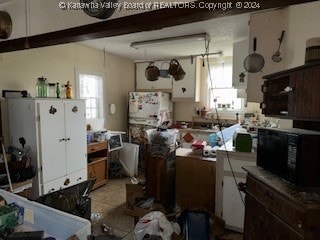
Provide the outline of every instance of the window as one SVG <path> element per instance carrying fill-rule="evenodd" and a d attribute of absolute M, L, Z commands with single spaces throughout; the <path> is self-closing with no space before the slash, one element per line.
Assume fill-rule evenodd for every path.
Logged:
<path fill-rule="evenodd" d="M 232 88 L 232 66 L 231 59 L 226 59 L 225 62 L 219 62 L 216 60 L 210 59 L 210 75 L 207 69 L 208 96 L 208 106 L 211 108 L 217 108 L 221 110 L 232 110 L 241 109 L 243 105 L 243 99 L 237 97 L 237 89 Z"/>
<path fill-rule="evenodd" d="M 86 105 L 86 119 L 104 119 L 103 104 L 103 87 L 104 75 L 100 73 L 88 72 L 82 71 L 77 69 L 75 72 L 77 84 L 77 98 L 85 99 Z"/>

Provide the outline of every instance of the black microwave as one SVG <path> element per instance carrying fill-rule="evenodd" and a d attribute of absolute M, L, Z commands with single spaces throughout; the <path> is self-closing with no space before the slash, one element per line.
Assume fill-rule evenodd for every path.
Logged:
<path fill-rule="evenodd" d="M 258 131 L 257 160 L 257 165 L 277 175 L 282 178 L 291 182 L 299 186 L 308 187 L 320 187 L 320 132 L 298 129 L 278 129 L 260 128 Z"/>

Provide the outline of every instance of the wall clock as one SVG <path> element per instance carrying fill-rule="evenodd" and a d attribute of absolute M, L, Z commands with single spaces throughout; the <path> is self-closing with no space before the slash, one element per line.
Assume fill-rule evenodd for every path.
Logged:
<path fill-rule="evenodd" d="M 87 4 L 88 7 L 86 7 L 83 9 L 86 14 L 92 17 L 98 18 L 100 19 L 104 19 L 108 18 L 114 13 L 117 8 L 118 4 L 117 5 L 118 0 L 80 0 L 81 3 L 83 3 Z"/>

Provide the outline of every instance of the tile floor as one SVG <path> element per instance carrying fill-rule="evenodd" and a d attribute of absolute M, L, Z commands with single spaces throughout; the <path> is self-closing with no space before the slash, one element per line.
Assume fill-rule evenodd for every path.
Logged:
<path fill-rule="evenodd" d="M 133 231 L 134 227 L 134 222 L 133 217 L 128 216 L 124 214 L 125 205 L 126 197 L 126 192 L 125 183 L 131 183 L 130 178 L 121 178 L 119 179 L 110 179 L 105 186 L 99 188 L 91 192 L 90 196 L 92 200 L 92 213 L 95 214 L 95 213 L 99 215 L 99 219 L 95 220 L 92 220 L 92 235 L 97 236 L 102 235 L 101 229 L 100 225 L 105 224 L 112 227 L 114 235 L 124 240 L 134 240 L 134 235 Z M 223 237 L 217 238 L 223 240 L 243 240 L 242 234 L 226 231 Z M 139 176 L 137 179 L 140 181 L 143 180 L 143 176 Z"/>
<path fill-rule="evenodd" d="M 133 217 L 125 215 L 124 213 L 126 198 L 126 191 L 125 184 L 130 183 L 130 178 L 122 178 L 120 179 L 110 179 L 105 186 L 99 188 L 91 192 L 90 196 L 92 201 L 92 208 L 91 210 L 93 214 L 98 213 L 101 217 L 97 220 L 92 220 L 92 232 L 94 236 L 102 235 L 100 228 L 101 224 L 105 224 L 112 227 L 115 236 L 122 238 L 124 240 L 133 240 L 134 238 L 133 232 L 134 226 L 134 222 Z"/>

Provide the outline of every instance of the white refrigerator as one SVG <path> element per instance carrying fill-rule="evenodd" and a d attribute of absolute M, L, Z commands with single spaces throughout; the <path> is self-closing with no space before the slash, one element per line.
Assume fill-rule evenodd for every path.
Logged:
<path fill-rule="evenodd" d="M 139 155 L 139 166 L 144 168 L 144 158 L 146 149 L 146 145 L 148 142 L 146 134 L 146 130 L 159 127 L 163 125 L 170 126 L 172 125 L 172 114 L 173 104 L 171 100 L 171 93 L 155 92 L 130 92 L 128 98 L 129 96 L 129 121 L 129 138 L 131 143 L 137 144 L 140 146 Z"/>

